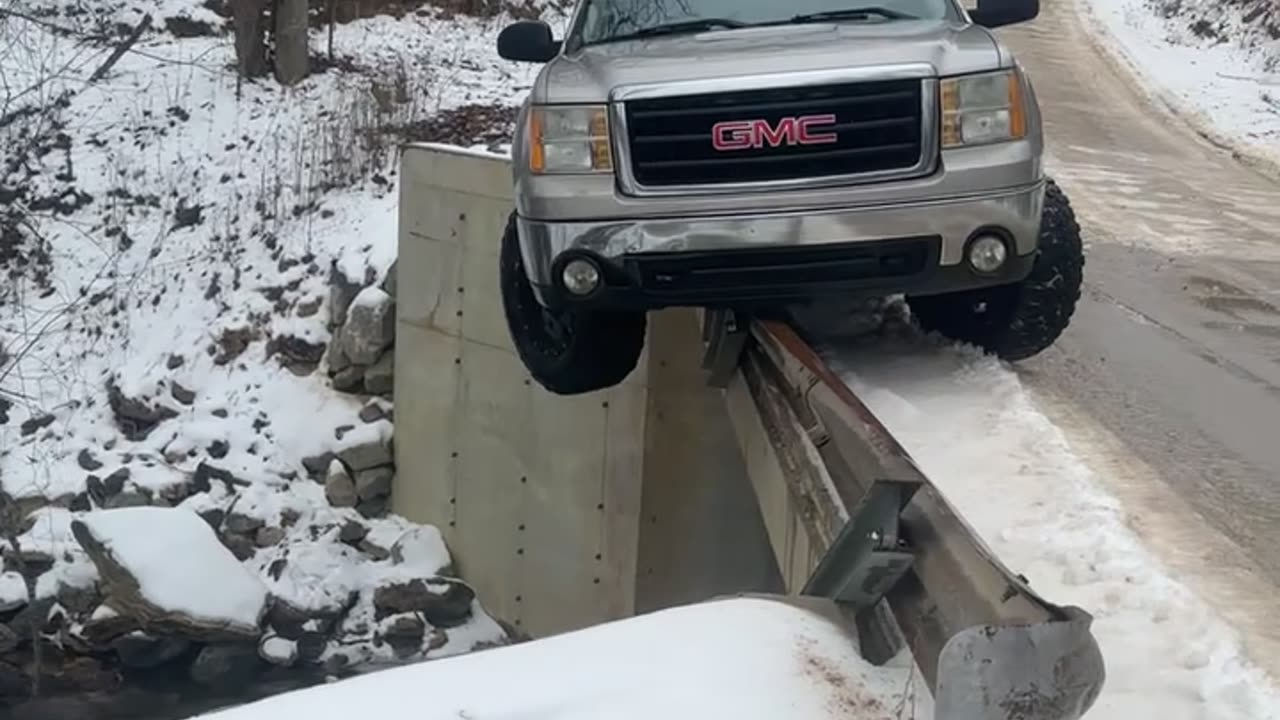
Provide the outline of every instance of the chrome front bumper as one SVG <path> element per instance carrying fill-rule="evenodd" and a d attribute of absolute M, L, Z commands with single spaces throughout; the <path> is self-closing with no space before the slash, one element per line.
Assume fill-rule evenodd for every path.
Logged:
<path fill-rule="evenodd" d="M 791 213 L 744 214 L 682 218 L 652 218 L 625 220 L 546 222 L 520 217 L 518 223 L 523 260 L 534 286 L 552 287 L 557 260 L 568 251 L 585 251 L 608 263 L 649 253 L 714 252 L 761 248 L 805 247 L 935 236 L 941 239 L 937 264 L 944 267 L 961 265 L 967 243 L 978 230 L 999 229 L 1011 242 L 1015 256 L 1027 256 L 1036 249 L 1044 191 L 1043 180 L 1029 185 L 980 195 L 826 210 L 810 210 Z"/>

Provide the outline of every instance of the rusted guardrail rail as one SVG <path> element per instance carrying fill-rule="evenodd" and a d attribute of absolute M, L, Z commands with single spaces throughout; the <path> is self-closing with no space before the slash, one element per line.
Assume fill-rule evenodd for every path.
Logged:
<path fill-rule="evenodd" d="M 726 400 L 789 592 L 835 598 L 855 616 L 864 657 L 881 664 L 907 645 L 934 696 L 936 718 L 948 720 L 1055 720 L 1080 718 L 1095 702 L 1106 676 L 1101 653 L 1090 629 L 1092 617 L 1081 608 L 1057 606 L 1033 592 L 1024 580 L 1004 566 L 881 423 L 789 325 L 774 321 L 748 322 L 715 312 L 706 314 L 707 367 L 714 383 L 726 386 Z"/>

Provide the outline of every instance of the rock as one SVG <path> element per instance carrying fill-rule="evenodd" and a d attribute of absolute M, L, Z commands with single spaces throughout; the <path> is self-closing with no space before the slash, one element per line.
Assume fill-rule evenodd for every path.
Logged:
<path fill-rule="evenodd" d="M 265 521 L 261 519 L 243 514 L 234 512 L 226 516 L 225 523 L 225 530 L 228 532 L 246 535 L 252 534 L 265 525 Z"/>
<path fill-rule="evenodd" d="M 393 392 L 394 378 L 394 349 L 387 349 L 376 362 L 364 372 L 364 386 L 367 393 L 374 395 L 389 395 Z"/>
<path fill-rule="evenodd" d="M 126 397 L 113 380 L 107 382 L 108 401 L 118 425 L 128 440 L 138 442 L 146 439 L 158 424 L 179 415 L 171 408 L 162 405 L 154 406 L 142 400 Z"/>
<path fill-rule="evenodd" d="M 378 588 L 375 592 L 373 602 L 378 619 L 391 615 L 409 612 L 420 612 L 431 625 L 437 627 L 454 627 L 464 623 L 471 617 L 471 607 L 475 597 L 474 591 L 461 581 L 442 579 L 427 581 L 419 579 L 404 583 L 396 583 Z"/>
<path fill-rule="evenodd" d="M 92 510 L 92 505 L 88 492 L 81 492 L 74 497 L 69 509 L 73 512 L 86 512 Z"/>
<path fill-rule="evenodd" d="M 290 335 L 273 337 L 267 344 L 267 357 L 279 355 L 281 363 L 293 373 L 300 376 L 308 374 L 315 370 L 324 355 L 326 348 L 324 343 L 313 343 L 298 337 Z"/>
<path fill-rule="evenodd" d="M 202 461 L 196 468 L 191 481 L 191 490 L 195 493 L 208 493 L 211 489 L 211 481 L 217 481 L 222 482 L 229 493 L 233 494 L 237 493 L 237 487 L 249 487 L 250 483 L 237 477 L 229 471 L 211 465 Z"/>
<path fill-rule="evenodd" d="M 328 351 L 327 361 L 328 371 L 331 376 L 333 376 L 352 367 L 352 363 L 343 351 L 341 345 L 335 341 L 330 343 Z"/>
<path fill-rule="evenodd" d="M 341 528 L 339 532 L 339 540 L 345 543 L 352 544 L 358 543 L 366 537 L 369 533 L 369 528 L 359 522 L 351 521 L 347 521 Z"/>
<path fill-rule="evenodd" d="M 344 653 L 338 652 L 329 656 L 324 662 L 323 666 L 326 672 L 330 674 L 337 674 L 348 667 L 351 661 Z"/>
<path fill-rule="evenodd" d="M 341 461 L 335 459 L 330 466 L 325 485 L 325 492 L 327 500 L 335 507 L 353 507 L 359 502 L 354 481 Z"/>
<path fill-rule="evenodd" d="M 357 443 L 338 451 L 337 456 L 345 465 L 355 472 L 393 464 L 394 459 L 388 442 L 378 439 Z"/>
<path fill-rule="evenodd" d="M 359 419 L 366 423 L 371 423 L 388 418 L 388 414 L 385 408 L 379 402 L 370 402 L 361 409 L 358 415 Z"/>
<path fill-rule="evenodd" d="M 170 393 L 174 400 L 184 405 L 189 406 L 193 404 L 196 398 L 196 393 L 186 388 L 182 385 L 176 382 L 172 382 L 171 385 Z"/>
<path fill-rule="evenodd" d="M 253 540 L 242 535 L 231 533 L 223 533 L 220 537 L 221 542 L 232 554 L 236 559 L 242 562 L 254 557 L 257 551 L 257 546 Z"/>
<path fill-rule="evenodd" d="M 126 467 L 121 467 L 106 477 L 103 481 L 104 495 L 109 498 L 122 492 L 125 484 L 131 476 L 131 471 Z"/>
<path fill-rule="evenodd" d="M 343 610 L 337 608 L 326 610 L 314 610 L 310 611 L 299 608 L 280 598 L 276 598 L 267 617 L 267 622 L 277 635 L 292 640 L 298 640 L 308 631 L 328 628 Z"/>
<path fill-rule="evenodd" d="M 81 450 L 77 457 L 77 462 L 82 469 L 92 472 L 102 468 L 103 464 L 95 458 L 92 452 L 86 448 Z"/>
<path fill-rule="evenodd" d="M 121 614 L 137 619 L 151 634 L 174 635 L 201 642 L 246 641 L 255 643 L 260 635 L 260 620 L 266 613 L 268 593 L 260 578 L 219 544 L 217 534 L 193 513 L 178 509 L 134 508 L 92 514 L 71 521 L 71 533 L 92 561 L 111 606 Z M 185 608 L 181 598 L 205 590 L 212 580 L 220 597 L 234 598 L 234 604 L 222 603 L 204 611 Z M 133 525 L 147 529 L 149 542 L 114 542 L 118 530 Z M 179 571 L 164 575 L 165 563 L 178 567 L 194 562 L 198 558 L 199 574 Z M 173 548 L 181 548 L 182 556 L 173 555 Z"/>
<path fill-rule="evenodd" d="M 354 425 L 347 424 L 339 426 L 334 429 L 334 435 L 337 440 L 342 440 L 348 432 L 355 429 Z"/>
<path fill-rule="evenodd" d="M 26 639 L 31 636 L 33 625 L 36 625 L 38 630 L 45 631 L 49 629 L 50 624 L 49 620 L 50 612 L 56 603 L 55 599 L 51 597 L 44 597 L 26 606 L 8 622 L 8 628 L 19 637 Z"/>
<path fill-rule="evenodd" d="M 348 310 L 361 288 L 360 283 L 351 281 L 338 267 L 336 259 L 331 265 L 329 281 L 330 291 L 329 303 L 330 309 L 330 327 L 334 328 L 342 325 L 346 322 Z"/>
<path fill-rule="evenodd" d="M 120 636 L 141 629 L 138 621 L 130 617 L 120 614 L 108 605 L 99 607 L 85 623 L 81 631 L 82 636 L 92 645 L 101 648 L 108 648 L 111 641 Z"/>
<path fill-rule="evenodd" d="M 388 559 L 391 555 L 390 551 L 366 539 L 358 543 L 359 549 L 364 552 L 376 561 L 380 561 Z"/>
<path fill-rule="evenodd" d="M 312 631 L 304 631 L 297 640 L 298 658 L 301 662 L 312 663 L 317 662 L 325 651 L 328 641 L 323 633 Z"/>
<path fill-rule="evenodd" d="M 210 457 L 217 459 L 225 458 L 229 451 L 229 444 L 223 440 L 215 440 L 206 449 Z"/>
<path fill-rule="evenodd" d="M 383 466 L 358 471 L 355 476 L 355 481 L 357 494 L 361 500 L 367 500 L 389 496 L 391 492 L 394 475 L 394 468 Z"/>
<path fill-rule="evenodd" d="M 351 303 L 346 320 L 339 331 L 336 339 L 346 357 L 355 365 L 373 365 L 382 353 L 394 341 L 395 325 L 395 302 L 382 288 L 369 287 L 362 290 Z"/>
<path fill-rule="evenodd" d="M 271 547 L 283 542 L 287 534 L 283 528 L 279 527 L 263 527 L 258 530 L 255 537 L 255 542 L 257 546 L 262 548 Z"/>
<path fill-rule="evenodd" d="M 389 509 L 389 497 L 382 496 L 360 501 L 356 507 L 357 510 L 362 517 L 370 519 L 385 517 Z"/>
<path fill-rule="evenodd" d="M 139 491 L 127 491 L 111 497 L 102 505 L 106 509 L 115 509 L 146 506 L 151 505 L 151 498 Z"/>
<path fill-rule="evenodd" d="M 167 360 L 166 367 L 169 371 L 176 370 L 186 362 L 183 356 L 175 354 L 171 354 Z"/>
<path fill-rule="evenodd" d="M 66 584 L 60 584 L 55 596 L 59 604 L 74 615 L 86 615 L 95 609 L 101 600 L 95 586 L 83 587 L 78 587 Z"/>
<path fill-rule="evenodd" d="M 26 638 L 22 637 L 5 625 L 0 625 L 0 655 L 6 655 L 18 647 Z"/>
<path fill-rule="evenodd" d="M 335 390 L 342 392 L 352 392 L 361 387 L 363 382 L 364 368 L 356 366 L 351 366 L 335 373 L 332 379 L 332 384 Z"/>
<path fill-rule="evenodd" d="M 210 645 L 202 649 L 193 662 L 190 668 L 190 676 L 193 681 L 206 687 L 229 688 L 246 684 L 265 669 L 255 644 L 251 645 L 230 644 Z"/>
<path fill-rule="evenodd" d="M 298 317 L 303 318 L 312 317 L 318 313 L 323 301 L 322 297 L 317 297 L 310 300 L 299 302 L 296 308 L 296 313 Z"/>
<path fill-rule="evenodd" d="M 284 638 L 277 635 L 267 635 L 261 640 L 258 647 L 258 653 L 260 658 L 271 664 L 284 667 L 291 667 L 296 663 L 299 655 L 298 646 L 296 641 Z"/>
<path fill-rule="evenodd" d="M 383 632 L 383 637 L 392 648 L 397 658 L 404 659 L 421 652 L 426 632 L 426 624 L 419 618 L 412 615 L 404 615 L 395 619 Z"/>
<path fill-rule="evenodd" d="M 390 266 L 381 284 L 382 290 L 394 299 L 397 294 L 397 282 L 398 258 Z"/>
<path fill-rule="evenodd" d="M 199 515 L 209 524 L 212 529 L 216 530 L 220 529 L 225 518 L 225 511 L 217 508 L 212 508 L 200 512 Z"/>
<path fill-rule="evenodd" d="M 29 436 L 49 426 L 55 421 L 55 417 L 50 414 L 41 416 L 30 418 L 20 425 L 20 434 L 24 437 Z"/>
<path fill-rule="evenodd" d="M 301 462 L 308 475 L 314 479 L 320 478 L 325 476 L 332 462 L 336 455 L 331 452 L 326 452 L 321 454 L 312 456 L 304 457 Z"/>
<path fill-rule="evenodd" d="M 172 637 L 153 637 L 141 632 L 134 632 L 116 638 L 111 643 L 111 647 L 117 654 L 122 664 L 129 668 L 140 669 L 153 668 L 173 660 L 183 654 L 192 645 L 186 639 Z"/>
<path fill-rule="evenodd" d="M 390 549 L 393 564 L 410 566 L 414 572 L 422 576 L 449 575 L 449 552 L 440 531 L 434 526 L 420 526 L 411 529 L 402 534 Z"/>

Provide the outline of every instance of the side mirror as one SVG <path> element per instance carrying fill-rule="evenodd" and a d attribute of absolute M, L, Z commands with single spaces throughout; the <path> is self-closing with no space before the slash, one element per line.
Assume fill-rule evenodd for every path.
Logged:
<path fill-rule="evenodd" d="M 522 20 L 505 27 L 498 37 L 498 53 L 504 59 L 521 62 L 532 62 L 545 63 L 554 58 L 560 51 L 561 42 L 555 40 L 550 26 L 543 21 Z"/>
<path fill-rule="evenodd" d="M 1040 6 L 1039 0 L 978 0 L 977 8 L 968 12 L 974 23 L 989 28 L 994 28 L 1024 22 L 1038 17 Z"/>

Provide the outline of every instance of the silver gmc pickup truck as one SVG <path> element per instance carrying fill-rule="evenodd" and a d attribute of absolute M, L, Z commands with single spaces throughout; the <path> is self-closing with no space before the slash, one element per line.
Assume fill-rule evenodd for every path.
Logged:
<path fill-rule="evenodd" d="M 1080 293 L 1084 260 L 1078 226 L 1066 196 L 1044 173 L 1041 118 L 1032 85 L 1013 54 L 989 29 L 1037 17 L 1039 0 L 982 0 L 971 10 L 952 0 L 610 0 L 578 0 L 563 41 L 543 21 L 517 21 L 499 34 L 498 52 L 508 60 L 545 63 L 518 115 L 512 151 L 515 207 L 501 244 L 500 280 L 506 317 L 515 346 L 533 378 L 554 393 L 576 394 L 617 385 L 634 369 L 644 345 L 647 311 L 670 305 L 760 312 L 832 296 L 904 296 L 918 326 L 1016 362 L 1053 344 L 1067 326 Z"/>

